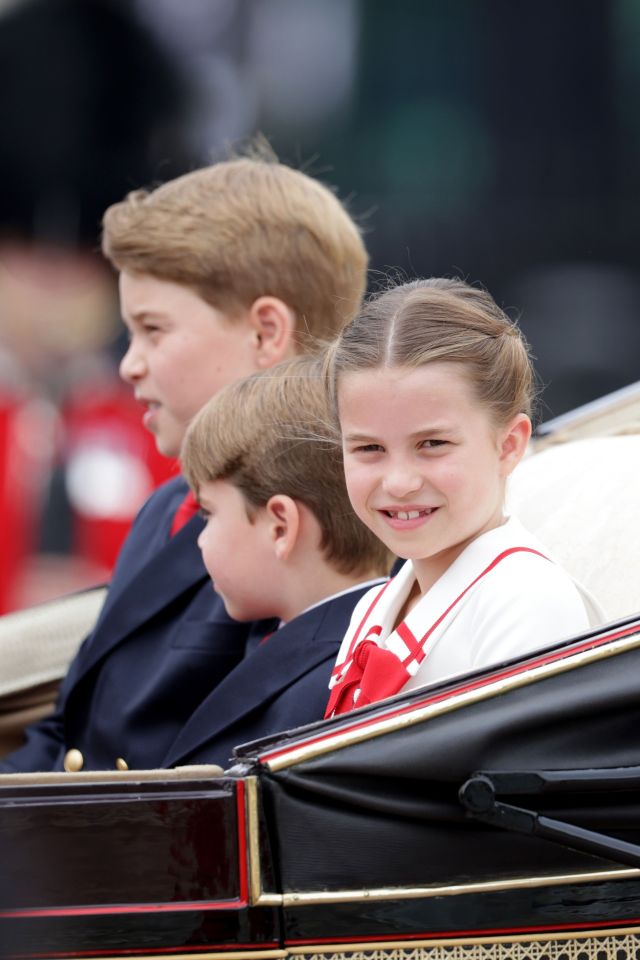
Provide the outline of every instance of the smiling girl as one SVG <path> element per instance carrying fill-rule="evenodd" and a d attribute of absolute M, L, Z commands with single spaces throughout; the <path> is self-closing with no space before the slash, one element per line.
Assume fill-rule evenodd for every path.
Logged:
<path fill-rule="evenodd" d="M 408 689 L 523 654 L 601 623 L 606 618 L 595 600 L 548 556 L 543 545 L 504 510 L 506 480 L 523 456 L 531 433 L 534 376 L 525 338 L 486 292 L 458 280 L 432 279 L 403 284 L 372 299 L 357 318 L 347 326 L 329 353 L 329 386 L 340 427 L 349 497 L 356 514 L 396 555 L 407 560 L 393 580 L 369 592 L 357 606 L 333 671 L 327 717 Z"/>

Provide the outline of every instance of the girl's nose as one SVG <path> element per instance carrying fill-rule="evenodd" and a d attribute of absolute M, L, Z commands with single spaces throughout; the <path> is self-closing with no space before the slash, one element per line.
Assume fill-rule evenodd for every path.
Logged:
<path fill-rule="evenodd" d="M 385 476 L 383 480 L 383 489 L 391 496 L 398 498 L 405 498 L 410 494 L 417 492 L 422 487 L 422 478 L 417 470 L 415 470 L 410 464 L 402 465 L 398 464 L 391 468 Z"/>
<path fill-rule="evenodd" d="M 119 365 L 119 373 L 121 378 L 128 383 L 132 383 L 139 379 L 144 374 L 146 367 L 143 355 L 140 352 L 135 346 L 133 341 L 131 341 Z"/>

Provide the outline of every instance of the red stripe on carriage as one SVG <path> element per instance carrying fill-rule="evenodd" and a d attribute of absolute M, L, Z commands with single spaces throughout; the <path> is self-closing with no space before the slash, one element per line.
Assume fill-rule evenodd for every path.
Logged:
<path fill-rule="evenodd" d="M 238 779 L 236 787 L 237 828 L 239 875 L 239 892 L 238 905 L 248 905 L 249 897 L 248 872 L 248 856 L 246 810 L 245 793 L 245 782 Z"/>
<path fill-rule="evenodd" d="M 529 934 L 551 934 L 564 931 L 580 933 L 585 930 L 614 930 L 640 924 L 640 916 L 629 919 L 554 924 L 542 926 L 526 926 L 495 928 L 477 928 L 465 930 L 450 930 L 419 932 L 407 934 L 397 934 L 374 937 L 365 937 L 361 936 L 305 939 L 296 940 L 290 939 L 285 941 L 285 947 L 301 945 L 357 943 L 373 944 L 388 941 L 411 941 L 468 938 L 475 937 L 503 936 Z"/>
<path fill-rule="evenodd" d="M 193 945 L 165 947 L 114 949 L 108 949 L 101 951 L 52 951 L 15 954 L 22 960 L 51 960 L 56 957 L 65 960 L 69 958 L 94 958 L 118 956 L 154 956 L 160 954 L 169 956 L 175 954 L 213 952 L 235 952 L 239 950 L 247 950 L 250 957 L 254 955 L 258 958 L 266 950 L 280 949 L 280 941 L 266 941 L 262 944 L 237 942 L 220 944 L 214 943 L 206 943 Z"/>

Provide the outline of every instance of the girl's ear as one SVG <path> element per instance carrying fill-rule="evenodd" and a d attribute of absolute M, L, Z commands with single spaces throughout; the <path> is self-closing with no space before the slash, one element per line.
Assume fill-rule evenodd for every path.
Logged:
<path fill-rule="evenodd" d="M 500 448 L 500 459 L 503 476 L 508 476 L 518 464 L 524 455 L 531 435 L 532 427 L 529 417 L 524 412 L 515 416 L 501 433 Z"/>
<path fill-rule="evenodd" d="M 288 559 L 298 540 L 300 529 L 300 510 L 296 501 L 286 495 L 276 494 L 270 498 L 265 507 L 269 534 L 276 558 L 280 560 Z"/>
<path fill-rule="evenodd" d="M 296 326 L 296 318 L 292 309 L 281 299 L 271 296 L 261 296 L 254 301 L 249 310 L 249 321 L 253 329 L 256 369 L 268 368 L 294 355 L 295 351 L 294 339 Z"/>

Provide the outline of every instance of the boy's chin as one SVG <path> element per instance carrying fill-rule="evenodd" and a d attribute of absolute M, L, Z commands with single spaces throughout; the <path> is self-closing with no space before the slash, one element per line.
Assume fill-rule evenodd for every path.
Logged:
<path fill-rule="evenodd" d="M 248 623 L 263 620 L 275 619 L 273 614 L 265 613 L 258 609 L 248 609 L 239 605 L 235 605 L 223 596 L 221 596 L 228 616 L 237 622 L 244 623 Z"/>
<path fill-rule="evenodd" d="M 161 433 L 154 433 L 155 444 L 158 452 L 165 457 L 174 459 L 179 457 L 181 445 L 181 439 L 167 436 Z"/>
<path fill-rule="evenodd" d="M 260 618 L 256 618 L 242 610 L 234 607 L 225 602 L 225 609 L 229 617 L 235 621 L 241 623 L 247 623 Z"/>

